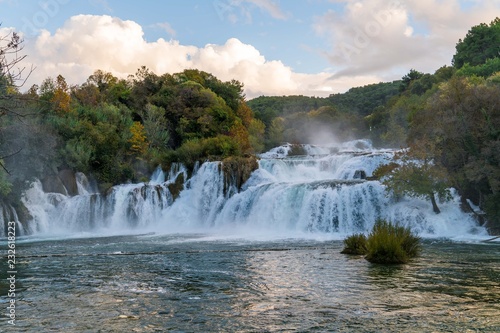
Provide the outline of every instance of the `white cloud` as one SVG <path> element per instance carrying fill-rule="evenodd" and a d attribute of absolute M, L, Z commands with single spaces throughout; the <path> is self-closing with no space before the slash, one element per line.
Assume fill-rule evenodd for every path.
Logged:
<path fill-rule="evenodd" d="M 228 19 L 227 20 L 234 24 L 242 21 L 248 24 L 251 23 L 253 18 L 252 13 L 256 7 L 268 14 L 275 19 L 282 20 L 286 20 L 290 15 L 290 14 L 283 12 L 279 5 L 274 0 L 215 0 L 213 3 L 215 9 L 222 20 Z"/>
<path fill-rule="evenodd" d="M 273 1 L 269 0 L 244 0 L 242 1 L 252 3 L 261 9 L 269 13 L 273 18 L 280 19 L 286 19 L 288 16 L 281 10 L 280 6 Z"/>
<path fill-rule="evenodd" d="M 153 26 L 155 26 L 160 28 L 163 30 L 172 37 L 174 37 L 176 36 L 176 32 L 168 22 L 164 22 L 162 23 L 158 23 Z"/>
<path fill-rule="evenodd" d="M 314 27 L 317 33 L 326 37 L 332 48 L 326 53 L 331 63 L 337 67 L 337 76 L 369 74 L 382 76 L 387 79 L 401 77 L 401 71 L 408 72 L 411 67 L 422 71 L 432 72 L 443 65 L 449 65 L 455 50 L 455 45 L 459 38 L 463 38 L 471 27 L 482 22 L 490 22 L 500 12 L 500 0 L 476 0 L 466 3 L 467 9 L 463 8 L 464 0 L 395 0 L 390 2 L 383 0 L 329 0 L 344 5 L 344 13 L 331 11 L 317 18 Z"/>
<path fill-rule="evenodd" d="M 142 27 L 133 21 L 126 21 L 108 16 L 79 15 L 71 18 L 59 29 L 54 34 L 44 31 L 37 37 L 35 42 L 27 44 L 25 50 L 30 60 L 37 68 L 30 79 L 27 88 L 34 83 L 40 83 L 49 76 L 54 77 L 60 74 L 64 76 L 70 84 L 81 84 L 97 69 L 108 71 L 117 76 L 125 78 L 130 74 L 134 74 L 139 67 L 144 66 L 158 74 L 179 72 L 188 68 L 195 68 L 212 73 L 224 81 L 235 79 L 244 83 L 246 96 L 250 98 L 262 95 L 284 95 L 297 94 L 321 96 L 327 96 L 331 93 L 344 91 L 351 87 L 381 80 L 374 75 L 356 75 L 336 80 L 331 80 L 331 73 L 305 74 L 297 73 L 280 61 L 268 60 L 253 46 L 242 42 L 234 38 L 228 40 L 222 45 L 207 44 L 204 48 L 180 44 L 179 41 L 159 39 L 154 42 L 146 42 Z"/>

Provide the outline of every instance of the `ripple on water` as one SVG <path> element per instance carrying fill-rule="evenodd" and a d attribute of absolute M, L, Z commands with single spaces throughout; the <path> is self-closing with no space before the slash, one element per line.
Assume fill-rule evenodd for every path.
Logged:
<path fill-rule="evenodd" d="M 292 241 L 263 243 L 202 241 L 174 242 L 156 240 L 149 243 L 142 238 L 124 238 L 93 239 L 23 244 L 20 253 L 27 254 L 18 267 L 19 291 L 16 306 L 19 332 L 94 332 L 100 329 L 111 332 L 143 332 L 166 331 L 201 332 L 273 332 L 277 331 L 338 332 L 400 332 L 445 331 L 500 332 L 500 259 L 498 246 L 443 242 L 425 243 L 422 257 L 407 265 L 389 266 L 372 265 L 362 258 L 340 255 L 341 242 Z M 53 253 L 62 254 L 54 258 Z"/>

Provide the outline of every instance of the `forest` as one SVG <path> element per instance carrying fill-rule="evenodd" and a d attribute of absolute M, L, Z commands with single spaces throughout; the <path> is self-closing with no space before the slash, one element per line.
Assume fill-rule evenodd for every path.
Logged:
<path fill-rule="evenodd" d="M 11 57 L 22 51 L 23 40 L 16 34 L 0 37 L 0 200 L 18 207 L 22 193 L 34 178 L 43 179 L 67 170 L 84 172 L 94 178 L 102 193 L 115 184 L 142 181 L 159 165 L 167 168 L 172 162 L 181 162 L 192 168 L 199 161 L 252 156 L 285 142 L 298 143 L 322 143 L 326 135 L 337 140 L 369 138 L 379 147 L 405 148 L 390 167 L 377 170 L 377 174 L 396 196 L 403 194 L 428 197 L 433 203 L 435 213 L 440 213 L 434 196 L 445 200 L 449 195 L 449 187 L 455 188 L 461 196 L 463 209 L 474 211 L 494 234 L 500 231 L 500 18 L 488 24 L 484 23 L 471 28 L 463 40 L 459 40 L 450 66 L 445 65 L 431 74 L 412 69 L 399 80 L 353 88 L 345 93 L 331 95 L 325 98 L 300 96 L 260 97 L 246 101 L 242 82 L 234 80 L 225 83 L 209 73 L 194 69 L 185 70 L 179 73 L 158 75 L 143 67 L 126 79 L 118 78 L 108 72 L 97 70 L 82 84 L 69 86 L 63 76 L 57 75 L 27 89 L 22 86 L 22 73 L 16 70 L 23 60 L 23 56 Z"/>

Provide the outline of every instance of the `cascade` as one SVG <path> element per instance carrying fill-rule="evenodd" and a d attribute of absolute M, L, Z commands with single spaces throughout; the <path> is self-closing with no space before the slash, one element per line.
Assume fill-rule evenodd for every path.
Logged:
<path fill-rule="evenodd" d="M 13 230 L 8 228 L 13 226 L 10 224 L 9 226 L 9 222 L 15 222 L 15 229 L 16 235 L 21 235 L 25 233 L 23 225 L 20 222 L 16 210 L 10 205 L 4 203 L 0 201 L 0 238 L 4 238 L 8 236 L 10 231 Z"/>
<path fill-rule="evenodd" d="M 52 193 L 44 193 L 40 182 L 35 182 L 25 195 L 23 201 L 33 218 L 26 233 L 33 234 L 67 234 L 86 232 L 96 233 L 151 232 L 198 232 L 234 229 L 250 230 L 279 235 L 302 233 L 343 235 L 358 232 L 368 232 L 379 217 L 410 226 L 424 236 L 449 237 L 476 234 L 486 234 L 484 228 L 478 226 L 473 217 L 460 211 L 457 195 L 451 202 L 441 204 L 442 214 L 435 216 L 429 203 L 424 200 L 405 198 L 397 202 L 387 196 L 384 188 L 378 181 L 369 180 L 376 168 L 391 161 L 395 151 L 374 149 L 368 140 L 356 140 L 344 144 L 324 147 L 303 144 L 300 150 L 304 155 L 290 156 L 292 145 L 283 145 L 261 155 L 258 167 L 239 191 L 233 184 L 228 190 L 220 162 L 207 162 L 196 166 L 189 180 L 187 169 L 176 163 L 165 173 L 160 167 L 153 173 L 149 182 L 115 186 L 105 194 L 97 194 L 83 174 L 77 174 L 78 195 L 74 196 Z M 183 182 L 177 183 L 181 174 Z"/>
<path fill-rule="evenodd" d="M 44 193 L 40 181 L 35 181 L 30 189 L 25 194 L 23 201 L 30 213 L 34 217 L 30 224 L 30 233 L 51 234 L 73 232 L 85 232 L 107 230 L 111 232 L 122 232 L 129 229 L 135 229 L 146 226 L 159 219 L 163 210 L 173 202 L 173 198 L 168 187 L 182 174 L 187 179 L 187 170 L 181 165 L 173 164 L 166 181 L 161 168 L 155 171 L 151 181 L 147 183 L 125 184 L 112 187 L 106 194 L 97 193 L 90 185 L 85 176 L 81 174 L 77 174 L 78 195 L 72 197 L 56 193 Z"/>

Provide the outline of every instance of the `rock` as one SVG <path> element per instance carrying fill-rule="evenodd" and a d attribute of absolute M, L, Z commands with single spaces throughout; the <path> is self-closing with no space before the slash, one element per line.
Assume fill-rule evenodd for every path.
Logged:
<path fill-rule="evenodd" d="M 47 176 L 41 181 L 42 185 L 43 191 L 47 193 L 57 193 L 65 195 L 68 195 L 66 188 L 60 178 L 56 175 L 51 175 Z"/>
<path fill-rule="evenodd" d="M 128 315 L 120 315 L 119 314 L 118 319 L 131 319 L 136 320 L 140 318 L 138 316 Z"/>
<path fill-rule="evenodd" d="M 76 176 L 74 172 L 72 170 L 66 169 L 65 170 L 61 170 L 58 174 L 58 176 L 62 183 L 66 189 L 68 195 L 73 196 L 78 195 L 78 188 L 76 180 Z"/>
<path fill-rule="evenodd" d="M 257 158 L 253 156 L 247 157 L 230 157 L 223 160 L 221 164 L 224 175 L 224 191 L 226 194 L 231 186 L 235 186 L 238 191 L 240 190 L 242 186 L 249 178 L 252 173 L 259 167 L 258 163 Z"/>
<path fill-rule="evenodd" d="M 356 170 L 353 177 L 355 179 L 366 179 L 367 177 L 366 172 L 363 170 Z"/>
<path fill-rule="evenodd" d="M 174 201 L 177 199 L 181 191 L 183 190 L 184 186 L 185 179 L 184 178 L 184 174 L 180 173 L 175 180 L 175 182 L 168 185 L 168 188 L 171 194 Z"/>

